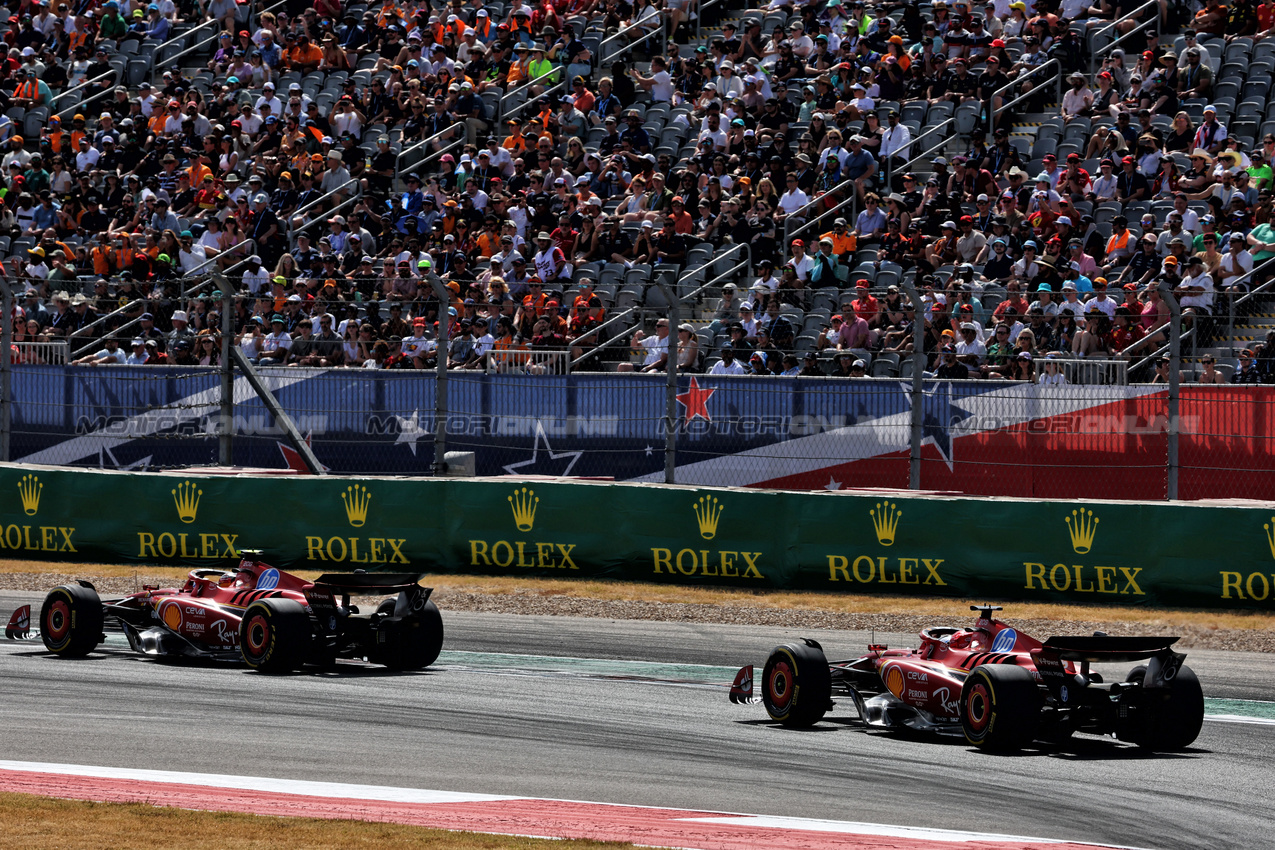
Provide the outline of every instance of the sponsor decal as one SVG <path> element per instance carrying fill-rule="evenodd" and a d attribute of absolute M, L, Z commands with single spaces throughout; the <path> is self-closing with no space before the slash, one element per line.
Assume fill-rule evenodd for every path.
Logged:
<path fill-rule="evenodd" d="M 1076 593 L 1094 593 L 1139 596 L 1146 595 L 1139 583 L 1142 567 L 1116 566 L 1036 562 L 1024 561 L 1025 581 L 1024 589 Z M 1099 521 L 1091 509 L 1075 509 L 1063 520 L 1068 529 L 1070 544 L 1076 554 L 1089 554 L 1093 548 Z"/>
<path fill-rule="evenodd" d="M 885 584 L 947 586 L 939 568 L 945 563 L 943 558 L 891 557 L 864 553 L 856 555 L 826 555 L 830 581 L 881 585 Z M 871 526 L 877 542 L 882 547 L 892 547 L 897 540 L 902 513 L 897 504 L 889 501 L 881 501 L 868 511 Z"/>
<path fill-rule="evenodd" d="M 898 510 L 896 504 L 887 501 L 878 503 L 875 508 L 869 511 L 879 545 L 887 547 L 893 545 L 898 525 L 902 512 Z"/>
<path fill-rule="evenodd" d="M 344 504 L 348 523 L 353 527 L 361 527 L 365 524 L 372 495 L 365 486 L 360 485 L 348 486 L 346 492 L 340 495 Z"/>
<path fill-rule="evenodd" d="M 533 530 L 539 498 L 535 496 L 534 491 L 525 487 L 520 490 L 515 489 L 514 494 L 508 497 L 515 524 L 519 531 L 528 532 Z"/>
<path fill-rule="evenodd" d="M 1006 628 L 997 633 L 991 648 L 993 652 L 997 652 L 1004 653 L 1013 651 L 1018 636 L 1016 631 L 1011 628 Z"/>
<path fill-rule="evenodd" d="M 675 551 L 671 548 L 651 547 L 653 573 L 674 576 L 694 576 L 765 579 L 758 564 L 764 553 L 738 550 L 717 550 L 682 548 Z M 691 505 L 699 536 L 706 540 L 715 539 L 718 535 L 720 521 L 726 506 L 715 496 L 702 496 Z"/>
<path fill-rule="evenodd" d="M 162 602 L 159 608 L 159 617 L 166 627 L 175 632 L 180 630 L 183 623 L 183 618 L 182 607 L 180 603 L 171 599 L 167 599 Z"/>
<path fill-rule="evenodd" d="M 199 503 L 202 493 L 193 482 L 184 481 L 171 491 L 180 521 L 185 524 L 191 524 L 196 520 Z"/>
<path fill-rule="evenodd" d="M 256 589 L 261 590 L 271 590 L 277 588 L 280 580 L 280 574 L 278 570 L 273 567 L 262 572 L 258 578 L 256 585 Z"/>
<path fill-rule="evenodd" d="M 469 539 L 470 566 L 486 566 L 546 569 L 578 569 L 572 554 L 577 544 L 554 541 L 511 539 L 486 540 Z M 533 531 L 540 499 L 533 490 L 524 487 L 515 489 L 511 495 L 506 497 L 510 508 L 514 526 L 517 531 L 525 533 Z"/>
<path fill-rule="evenodd" d="M 898 665 L 892 664 L 886 664 L 882 670 L 882 676 L 883 682 L 890 693 L 896 697 L 902 698 L 905 690 L 905 678 L 903 672 Z"/>
<path fill-rule="evenodd" d="M 693 506 L 700 534 L 703 539 L 710 540 L 716 536 L 717 526 L 724 508 L 716 497 L 710 496 L 702 496 Z"/>
<path fill-rule="evenodd" d="M 1092 510 L 1081 509 L 1072 511 L 1072 515 L 1064 520 L 1068 526 L 1073 550 L 1078 554 L 1086 554 L 1091 550 L 1099 521 Z"/>
<path fill-rule="evenodd" d="M 306 560 L 380 564 L 411 564 L 405 552 L 406 538 L 330 536 L 326 538 L 316 535 L 307 535 L 305 539 L 306 551 Z M 352 485 L 340 494 L 347 521 L 351 527 L 360 528 L 367 523 L 372 495 L 366 486 Z"/>
<path fill-rule="evenodd" d="M 35 516 L 38 512 L 43 487 L 37 476 L 29 474 L 23 476 L 18 484 L 19 492 L 24 513 L 29 516 Z"/>

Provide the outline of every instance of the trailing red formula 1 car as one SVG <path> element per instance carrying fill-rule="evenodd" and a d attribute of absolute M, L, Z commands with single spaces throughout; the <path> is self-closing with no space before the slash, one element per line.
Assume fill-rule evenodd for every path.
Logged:
<path fill-rule="evenodd" d="M 432 590 L 419 585 L 422 574 L 372 573 L 324 574 L 312 583 L 259 561 L 255 552 L 245 551 L 235 570 L 195 569 L 182 587 L 165 589 L 147 586 L 139 592 L 114 600 L 101 601 L 93 585 L 86 581 L 56 587 L 46 597 L 39 616 L 39 631 L 47 650 L 65 657 L 82 657 L 96 649 L 104 637 L 103 628 L 108 618 L 118 622 L 133 649 L 149 656 L 204 658 L 243 662 L 260 672 L 287 672 L 306 664 L 326 664 L 338 659 L 364 659 L 396 669 L 417 670 L 435 662 L 445 637 L 440 613 L 429 597 Z M 372 614 L 362 614 L 350 602 L 350 594 L 397 594 L 383 601 Z M 5 633 L 11 638 L 27 637 L 30 629 L 30 606 L 16 610 Z"/>
<path fill-rule="evenodd" d="M 1201 686 L 1192 669 L 1182 665 L 1186 655 L 1171 650 L 1178 638 L 1093 636 L 1053 637 L 1042 643 L 991 616 L 1000 606 L 970 606 L 980 614 L 973 628 L 931 627 L 920 632 L 921 648 L 901 650 L 873 644 L 859 659 L 829 663 L 817 641 L 774 648 L 763 670 L 761 697 L 753 696 L 753 666 L 740 669 L 729 694 L 732 703 L 763 703 L 772 719 L 787 726 L 811 726 L 833 707 L 833 695 L 852 699 L 860 718 L 868 727 L 963 735 L 972 745 L 988 749 L 1017 749 L 1036 741 L 1060 742 L 1076 732 L 1109 735 L 1154 750 L 1177 750 L 1192 744 L 1202 727 L 1204 708 Z M 1107 683 L 1090 668 L 1091 663 L 1119 663 L 1147 661 L 1131 669 L 1124 681 Z"/>

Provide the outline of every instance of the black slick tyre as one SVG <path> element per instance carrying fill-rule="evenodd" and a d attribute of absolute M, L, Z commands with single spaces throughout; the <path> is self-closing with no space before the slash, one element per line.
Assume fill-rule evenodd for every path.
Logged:
<path fill-rule="evenodd" d="M 444 643 L 444 630 L 440 612 L 434 602 L 427 600 L 419 612 L 413 612 L 401 618 L 392 618 L 394 600 L 386 600 L 378 609 L 378 613 L 387 613 L 392 617 L 378 625 L 377 636 L 377 650 L 372 660 L 394 670 L 418 670 L 427 667 L 436 661 Z"/>
<path fill-rule="evenodd" d="M 821 649 L 807 645 L 783 645 L 773 649 L 763 669 L 762 686 L 762 699 L 769 716 L 777 722 L 790 727 L 808 727 L 818 722 L 831 707 L 831 679 L 828 664 Z"/>
<path fill-rule="evenodd" d="M 1040 728 L 1042 702 L 1039 688 L 1029 671 L 1021 667 L 1005 665 L 983 665 L 974 669 L 963 684 L 960 707 L 962 728 L 968 742 L 980 748 L 990 750 L 1009 750 L 1021 748 L 1034 741 Z"/>
<path fill-rule="evenodd" d="M 1167 695 L 1158 700 L 1150 691 L 1144 692 L 1146 709 L 1143 722 L 1135 741 L 1139 746 L 1156 751 L 1172 751 L 1184 749 L 1194 743 L 1202 728 L 1204 713 L 1204 702 L 1201 685 L 1194 671 L 1186 666 L 1181 666 L 1170 684 Z M 1139 669 L 1145 674 L 1145 668 L 1136 668 L 1128 676 L 1128 681 L 1141 681 L 1143 676 L 1133 677 Z"/>
<path fill-rule="evenodd" d="M 83 657 L 96 648 L 101 642 L 104 616 L 101 601 L 95 590 L 76 584 L 58 586 L 48 594 L 41 608 L 40 623 L 41 636 L 44 644 L 49 651 L 64 657 Z"/>
<path fill-rule="evenodd" d="M 273 598 L 255 601 L 248 607 L 240 624 L 239 637 L 242 658 L 252 669 L 265 673 L 284 673 L 293 671 L 306 662 L 309 653 L 312 635 L 309 617 L 300 601 Z"/>

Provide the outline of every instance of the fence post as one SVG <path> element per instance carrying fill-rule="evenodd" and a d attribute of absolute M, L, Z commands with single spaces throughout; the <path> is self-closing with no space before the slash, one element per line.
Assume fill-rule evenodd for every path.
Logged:
<path fill-rule="evenodd" d="M 1178 500 L 1179 454 L 1179 412 L 1181 357 L 1181 311 L 1180 306 L 1167 281 L 1160 280 L 1158 288 L 1171 312 L 1170 333 L 1170 369 L 1168 391 L 1168 415 L 1166 496 L 1168 500 Z"/>
<path fill-rule="evenodd" d="M 451 292 L 437 276 L 431 273 L 429 277 L 432 288 L 439 301 L 439 309 L 438 332 L 436 338 L 436 374 L 434 428 L 434 460 L 432 466 L 432 473 L 439 478 L 447 472 L 446 453 L 447 408 L 448 402 L 447 383 L 448 336 L 450 316 L 449 311 L 451 300 Z"/>
<path fill-rule="evenodd" d="M 668 315 L 669 333 L 667 337 L 668 353 L 666 367 L 666 430 L 665 453 L 665 484 L 675 484 L 677 413 L 677 377 L 679 302 L 675 289 L 661 278 L 656 284 L 669 303 Z"/>
<path fill-rule="evenodd" d="M 923 386 L 925 358 L 924 353 L 925 325 L 925 312 L 921 298 L 913 280 L 905 277 L 900 283 L 912 302 L 914 311 L 913 330 L 914 334 L 912 359 L 913 365 L 911 395 L 911 413 L 909 479 L 909 490 L 921 490 L 921 447 L 923 439 Z"/>
<path fill-rule="evenodd" d="M 11 409 L 11 393 L 13 294 L 9 281 L 0 277 L 0 290 L 2 290 L 2 326 L 0 326 L 0 461 L 6 462 L 10 461 Z"/>
<path fill-rule="evenodd" d="M 234 428 L 233 366 L 231 354 L 233 342 L 232 307 L 233 292 L 228 281 L 224 276 L 217 275 L 212 278 L 221 288 L 222 298 L 220 307 L 222 335 L 220 357 L 220 427 L 218 432 L 219 466 L 233 466 L 232 440 Z"/>

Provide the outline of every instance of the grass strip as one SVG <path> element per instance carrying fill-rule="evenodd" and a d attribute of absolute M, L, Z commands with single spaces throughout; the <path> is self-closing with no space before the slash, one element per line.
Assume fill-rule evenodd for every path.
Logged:
<path fill-rule="evenodd" d="M 435 850 L 614 850 L 635 846 L 623 843 L 525 838 L 423 828 L 406 825 L 349 820 L 274 817 L 235 813 L 205 812 L 135 803 L 104 803 L 50 798 L 24 794 L 0 793 L 0 815 L 6 847 L 57 847 L 63 850 L 99 850 L 105 848 L 151 850 L 155 847 L 181 847 L 185 850 L 222 850 L 228 846 L 243 850 L 273 850 L 282 846 L 294 850 L 322 850 L 354 848 L 431 848 Z"/>
<path fill-rule="evenodd" d="M 898 614 L 934 617 L 960 623 L 971 617 L 969 605 L 989 601 L 934 597 L 922 598 L 899 596 L 705 587 L 620 581 L 559 579 L 445 574 L 431 574 L 423 581 L 441 594 L 462 593 L 501 596 L 563 597 L 618 602 L 630 601 L 863 614 Z M 1011 616 L 1017 620 L 1120 622 L 1164 626 L 1193 626 L 1204 629 L 1275 630 L 1275 614 L 1268 612 L 1206 609 L 1097 606 L 1013 601 Z M 57 576 L 126 578 L 140 575 L 145 581 L 176 585 L 185 579 L 189 569 L 128 564 L 79 564 L 48 561 L 0 560 L 0 588 L 5 586 L 3 575 L 41 573 L 50 575 L 50 586 L 61 580 Z M 294 573 L 312 580 L 323 571 L 301 571 Z"/>

